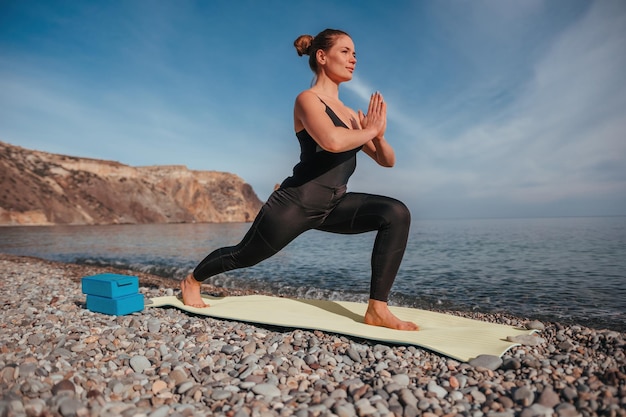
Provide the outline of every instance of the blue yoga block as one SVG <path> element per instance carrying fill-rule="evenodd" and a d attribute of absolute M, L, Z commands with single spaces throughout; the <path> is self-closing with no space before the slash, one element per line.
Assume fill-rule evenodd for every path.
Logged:
<path fill-rule="evenodd" d="M 110 298 L 87 294 L 86 299 L 87 308 L 91 311 L 112 315 L 123 315 L 144 310 L 144 298 L 143 294 L 138 293 L 130 295 L 114 298 Z"/>
<path fill-rule="evenodd" d="M 95 275 L 82 278 L 82 292 L 89 295 L 94 295 L 102 297 L 113 298 L 135 294 L 139 291 L 138 278 L 135 276 L 129 276 L 109 273 Z"/>

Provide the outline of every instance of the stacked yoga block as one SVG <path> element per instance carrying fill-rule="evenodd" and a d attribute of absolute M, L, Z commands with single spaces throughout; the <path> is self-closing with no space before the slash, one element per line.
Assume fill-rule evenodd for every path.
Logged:
<path fill-rule="evenodd" d="M 108 273 L 82 277 L 82 292 L 86 294 L 86 303 L 87 307 L 90 311 L 113 315 L 123 315 L 143 310 L 144 306 L 144 295 L 138 292 L 138 277 L 132 276 L 121 275 Z"/>

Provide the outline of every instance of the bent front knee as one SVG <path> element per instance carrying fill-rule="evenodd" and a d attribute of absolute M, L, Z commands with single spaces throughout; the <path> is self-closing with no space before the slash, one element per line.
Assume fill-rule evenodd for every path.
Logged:
<path fill-rule="evenodd" d="M 389 211 L 389 218 L 391 222 L 401 224 L 409 225 L 411 221 L 411 215 L 410 211 L 406 205 L 402 202 L 398 200 L 394 200 L 394 203 L 390 206 Z"/>

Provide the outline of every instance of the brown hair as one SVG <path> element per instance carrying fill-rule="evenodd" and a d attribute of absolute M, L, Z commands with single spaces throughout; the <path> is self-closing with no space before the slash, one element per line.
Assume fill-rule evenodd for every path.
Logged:
<path fill-rule="evenodd" d="M 318 50 L 328 51 L 334 44 L 337 37 L 344 35 L 349 37 L 349 34 L 341 30 L 333 29 L 325 29 L 314 37 L 310 35 L 301 35 L 293 42 L 299 56 L 305 55 L 309 55 L 309 66 L 316 75 L 318 71 L 317 65 L 316 54 Z"/>

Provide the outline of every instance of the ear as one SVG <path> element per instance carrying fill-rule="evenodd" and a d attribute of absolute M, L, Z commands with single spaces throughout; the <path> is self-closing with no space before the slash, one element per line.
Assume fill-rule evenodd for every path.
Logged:
<path fill-rule="evenodd" d="M 325 64 L 326 56 L 325 51 L 321 50 L 323 49 L 318 49 L 316 52 L 316 59 L 319 64 Z"/>

